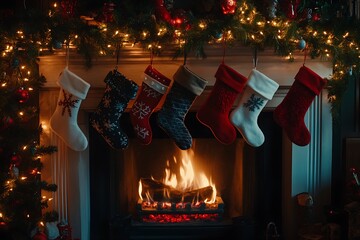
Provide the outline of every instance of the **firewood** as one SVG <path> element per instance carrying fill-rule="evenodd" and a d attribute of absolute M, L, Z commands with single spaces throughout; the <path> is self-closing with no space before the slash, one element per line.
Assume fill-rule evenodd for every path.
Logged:
<path fill-rule="evenodd" d="M 193 200 L 198 201 L 203 201 L 206 199 L 211 199 L 213 192 L 212 186 L 209 186 L 192 190 L 185 191 L 183 192 L 176 189 L 157 180 L 153 179 L 146 178 L 142 178 L 141 181 L 142 185 L 143 193 L 149 192 L 151 197 L 153 201 L 162 202 L 180 203 L 181 202 L 192 202 Z"/>

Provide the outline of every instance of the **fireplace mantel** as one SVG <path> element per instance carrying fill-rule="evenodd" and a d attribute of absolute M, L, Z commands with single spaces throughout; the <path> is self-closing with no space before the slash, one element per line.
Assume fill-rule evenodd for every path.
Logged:
<path fill-rule="evenodd" d="M 40 94 L 40 121 L 44 127 L 44 133 L 41 138 L 42 144 L 50 144 L 58 146 L 58 152 L 45 159 L 42 177 L 47 181 L 57 184 L 59 190 L 53 195 L 54 201 L 50 207 L 56 210 L 60 213 L 61 218 L 68 220 L 73 229 L 73 238 L 89 239 L 90 220 L 89 167 L 89 151 L 76 152 L 67 147 L 60 139 L 47 128 L 51 115 L 55 110 L 59 92 L 59 88 L 56 83 L 59 74 L 66 65 L 64 52 L 60 51 L 54 55 L 40 58 L 40 72 L 46 77 L 47 82 Z M 309 192 L 314 198 L 318 220 L 322 213 L 321 206 L 330 204 L 331 178 L 331 171 L 332 121 L 326 88 L 315 98 L 306 115 L 304 120 L 310 130 L 312 138 L 310 144 L 304 147 L 300 147 L 290 142 L 284 134 L 283 139 L 283 209 L 283 233 L 284 239 L 295 239 L 297 230 L 295 196 L 302 192 Z M 69 69 L 90 83 L 91 87 L 86 98 L 82 103 L 78 118 L 78 124 L 88 137 L 88 113 L 95 110 L 103 94 L 105 86 L 103 80 L 107 73 L 115 68 L 115 57 L 106 57 L 94 59 L 92 68 L 87 69 L 81 56 L 70 53 Z M 258 60 L 257 69 L 279 83 L 280 87 L 272 100 L 268 102 L 264 110 L 271 111 L 282 101 L 294 81 L 294 77 L 303 64 L 304 56 L 301 52 L 294 55 L 294 62 L 289 62 L 287 58 L 274 55 L 273 50 L 266 50 L 258 53 Z M 200 76 L 208 80 L 208 86 L 201 96 L 197 98 L 192 107 L 196 109 L 206 98 L 215 82 L 214 75 L 218 66 L 223 59 L 221 46 L 213 46 L 206 49 L 209 56 L 205 59 L 197 59 L 191 56 L 186 63 L 191 70 Z M 143 72 L 149 63 L 148 53 L 136 46 L 122 48 L 118 69 L 126 76 L 141 85 L 143 78 Z M 248 75 L 253 67 L 253 55 L 250 49 L 243 47 L 227 48 L 225 63 L 244 75 Z M 170 79 L 179 66 L 184 63 L 182 59 L 173 60 L 170 53 L 160 57 L 154 57 L 153 66 Z M 332 71 L 329 61 L 314 60 L 310 59 L 306 61 L 306 65 L 322 77 L 328 77 Z M 127 108 L 133 106 L 131 101 Z"/>

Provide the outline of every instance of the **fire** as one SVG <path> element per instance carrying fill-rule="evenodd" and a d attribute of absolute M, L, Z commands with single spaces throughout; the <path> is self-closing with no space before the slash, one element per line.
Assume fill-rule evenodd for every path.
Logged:
<path fill-rule="evenodd" d="M 163 191 L 164 198 L 170 198 L 170 189 L 178 191 L 182 193 L 188 192 L 194 190 L 210 187 L 212 188 L 212 196 L 207 198 L 202 201 L 207 204 L 211 204 L 216 202 L 217 193 L 215 184 L 213 183 L 211 178 L 209 178 L 202 172 L 198 170 L 195 172 L 192 161 L 194 153 L 193 150 L 181 151 L 181 157 L 180 161 L 174 156 L 172 160 L 172 165 L 180 165 L 177 174 L 171 170 L 171 162 L 167 159 L 165 170 L 164 169 L 165 177 L 161 180 L 165 187 Z M 148 202 L 152 202 L 152 198 L 149 191 L 143 192 L 143 186 L 140 179 L 139 184 L 138 191 L 141 202 L 145 193 L 146 199 Z M 193 203 L 194 205 L 198 204 L 198 199 L 193 199 Z M 151 178 L 156 181 L 153 177 Z M 199 198 L 199 196 L 196 197 Z"/>

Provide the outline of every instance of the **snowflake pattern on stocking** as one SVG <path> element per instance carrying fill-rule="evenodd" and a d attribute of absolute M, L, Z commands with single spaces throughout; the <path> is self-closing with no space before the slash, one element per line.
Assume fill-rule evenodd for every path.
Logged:
<path fill-rule="evenodd" d="M 142 91 L 146 93 L 147 97 L 157 98 L 161 96 L 163 94 L 161 94 L 148 86 L 145 84 L 144 83 L 143 89 Z"/>
<path fill-rule="evenodd" d="M 255 94 L 253 94 L 249 97 L 251 98 L 245 103 L 244 104 L 245 107 L 249 109 L 249 111 L 254 112 L 256 108 L 257 109 L 259 110 L 264 103 L 264 100 L 260 97 L 256 97 Z"/>
<path fill-rule="evenodd" d="M 116 124 L 111 122 L 112 121 L 106 120 L 108 121 L 104 121 L 104 123 L 103 123 L 106 130 L 111 131 L 115 131 L 117 127 L 117 126 Z"/>
<path fill-rule="evenodd" d="M 106 97 L 104 97 L 103 102 L 103 107 L 108 108 L 110 106 L 111 102 L 111 98 L 108 96 Z"/>
<path fill-rule="evenodd" d="M 147 128 L 143 128 L 138 125 L 136 125 L 135 128 L 134 128 L 137 134 L 140 138 L 144 139 L 149 136 L 149 130 Z"/>
<path fill-rule="evenodd" d="M 71 116 L 71 108 L 75 108 L 76 107 L 75 104 L 78 103 L 79 99 L 76 99 L 72 100 L 73 95 L 71 94 L 67 95 L 65 91 L 63 90 L 62 90 L 64 98 L 64 99 L 59 101 L 58 104 L 59 106 L 63 106 L 62 111 L 62 116 L 64 115 L 66 110 L 67 110 L 70 118 Z"/>
<path fill-rule="evenodd" d="M 151 113 L 151 108 L 143 102 L 137 102 L 133 105 L 132 110 L 133 115 L 138 117 L 138 119 L 142 119 Z"/>

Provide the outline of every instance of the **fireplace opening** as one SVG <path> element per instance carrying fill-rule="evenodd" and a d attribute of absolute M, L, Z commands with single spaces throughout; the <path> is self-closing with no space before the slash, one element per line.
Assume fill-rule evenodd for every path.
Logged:
<path fill-rule="evenodd" d="M 258 123 L 265 136 L 265 143 L 259 148 L 249 147 L 239 133 L 235 142 L 229 145 L 223 145 L 214 138 L 210 130 L 197 121 L 195 112 L 188 112 L 185 123 L 193 138 L 193 147 L 185 151 L 179 149 L 174 142 L 156 125 L 156 111 L 150 119 L 153 133 L 153 139 L 150 145 L 141 145 L 135 137 L 127 112 L 122 116 L 120 124 L 130 138 L 129 146 L 123 150 L 113 150 L 92 127 L 89 130 L 90 172 L 90 195 L 91 239 L 220 239 L 265 239 L 266 224 L 274 221 L 281 233 L 282 139 L 282 131 L 273 121 L 272 112 L 261 112 Z"/>

